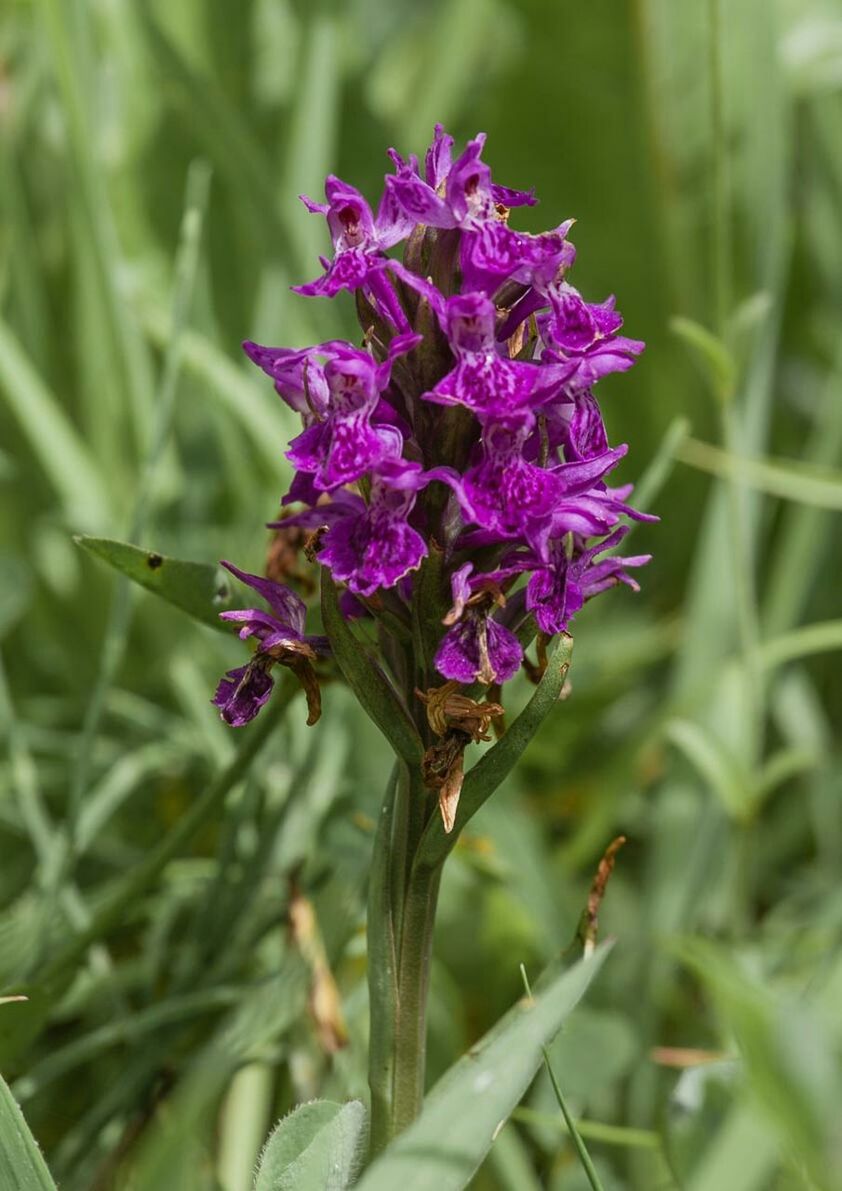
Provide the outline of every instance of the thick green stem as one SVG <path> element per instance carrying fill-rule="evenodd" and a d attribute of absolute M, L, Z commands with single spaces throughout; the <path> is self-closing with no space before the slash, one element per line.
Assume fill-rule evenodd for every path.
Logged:
<path fill-rule="evenodd" d="M 393 1136 L 410 1124 L 420 1112 L 424 1095 L 426 1048 L 426 1012 L 434 926 L 440 873 L 440 867 L 431 872 L 413 874 L 407 893 L 404 908 L 398 976 L 398 1014 L 396 1020 L 391 1131 Z"/>
<path fill-rule="evenodd" d="M 370 1008 L 369 1081 L 371 1100 L 370 1144 L 372 1155 L 378 1153 L 387 1143 L 391 1134 L 395 1028 L 397 1013 L 397 965 L 396 946 L 394 845 L 403 834 L 396 829 L 395 820 L 402 766 L 397 762 L 384 797 L 374 843 L 370 876 L 367 919 L 369 1004 Z"/>
<path fill-rule="evenodd" d="M 425 812 L 429 798 L 421 782 L 419 772 L 398 761 L 387 792 L 374 845 L 368 908 L 368 933 L 370 1022 L 369 1079 L 371 1094 L 371 1153 L 376 1154 L 419 1114 L 424 1088 L 426 1033 L 426 1008 L 433 932 L 440 868 L 414 873 L 412 863 L 425 823 Z"/>

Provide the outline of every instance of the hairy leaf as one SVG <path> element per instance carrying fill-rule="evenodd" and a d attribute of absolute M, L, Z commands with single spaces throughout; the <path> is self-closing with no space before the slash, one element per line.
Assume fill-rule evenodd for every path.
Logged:
<path fill-rule="evenodd" d="M 297 1107 L 275 1127 L 262 1154 L 255 1184 L 255 1191 L 296 1191 L 311 1187 L 342 1191 L 351 1184 L 360 1163 L 367 1115 L 361 1102 L 354 1100 L 344 1104 L 327 1101 L 315 1101 Z"/>

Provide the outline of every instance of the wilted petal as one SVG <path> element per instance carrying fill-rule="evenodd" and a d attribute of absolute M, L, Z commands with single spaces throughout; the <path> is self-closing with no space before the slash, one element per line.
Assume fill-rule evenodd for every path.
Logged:
<path fill-rule="evenodd" d="M 274 684 L 272 677 L 263 664 L 252 661 L 248 665 L 231 670 L 220 681 L 212 701 L 214 705 L 220 708 L 221 717 L 231 726 L 236 727 L 244 725 L 254 718 L 270 697 Z"/>

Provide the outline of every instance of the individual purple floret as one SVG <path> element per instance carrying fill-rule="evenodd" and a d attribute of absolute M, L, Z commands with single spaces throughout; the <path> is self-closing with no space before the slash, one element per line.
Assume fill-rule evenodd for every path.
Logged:
<path fill-rule="evenodd" d="M 309 722 L 315 723 L 319 715 L 318 685 L 311 665 L 319 652 L 327 652 L 327 639 L 304 634 L 306 607 L 301 598 L 285 585 L 241 571 L 231 563 L 223 561 L 222 565 L 240 580 L 259 593 L 270 606 L 271 612 L 258 608 L 220 612 L 220 619 L 242 625 L 238 634 L 243 640 L 253 636 L 259 644 L 249 664 L 229 671 L 219 684 L 213 702 L 220 710 L 222 718 L 232 726 L 242 726 L 253 718 L 269 698 L 274 684 L 270 669 L 277 663 L 295 671 L 308 695 Z"/>
<path fill-rule="evenodd" d="M 491 616 L 488 599 L 503 574 L 498 572 L 495 576 L 473 574 L 473 563 L 467 563 L 451 576 L 452 607 L 443 622 L 450 626 L 440 642 L 434 661 L 437 670 L 444 677 L 468 686 L 475 682 L 503 684 L 517 673 L 523 658 L 523 650 L 516 636 L 507 627 Z"/>
<path fill-rule="evenodd" d="M 439 124 L 423 161 L 389 150 L 393 166 L 375 209 L 356 188 L 330 175 L 323 204 L 304 199 L 309 211 L 324 217 L 334 252 L 319 279 L 296 288 L 307 297 L 352 292 L 362 333 L 356 344 L 339 340 L 296 349 L 244 343 L 246 354 L 271 378 L 280 397 L 301 419 L 301 431 L 286 447 L 295 475 L 282 503 L 293 508 L 273 528 L 302 538 L 307 553 L 340 587 L 338 607 L 356 632 L 374 634 L 386 669 L 406 702 L 418 686 L 436 725 L 472 701 L 452 688 L 509 682 L 524 662 L 524 645 L 537 635 L 539 662 L 549 637 L 566 632 L 582 604 L 613 585 L 638 586 L 629 572 L 648 561 L 648 554 L 622 558 L 612 553 L 635 520 L 653 520 L 628 504 L 631 487 L 610 487 L 607 480 L 628 449 L 611 445 L 595 390 L 601 378 L 630 369 L 645 345 L 626 336 L 613 297 L 595 304 L 586 300 L 568 277 L 576 259 L 570 218 L 536 235 L 509 226 L 512 209 L 535 204 L 534 194 L 497 185 L 483 156 L 485 137 L 479 134 L 456 154 L 452 137 Z M 251 661 L 223 678 L 215 699 L 229 723 L 246 723 L 269 698 L 274 664 L 292 667 L 313 694 L 314 661 L 324 644 L 304 634 L 304 604 L 289 588 L 228 568 L 265 597 L 271 608 L 222 614 L 258 643 Z M 438 772 L 434 756 L 430 775 L 450 792 L 456 771 Z M 461 730 L 468 739 L 478 739 L 469 716 Z M 430 693 L 444 679 L 441 700 Z"/>
<path fill-rule="evenodd" d="M 395 200 L 390 191 L 385 191 L 375 218 L 368 203 L 357 189 L 330 175 L 325 182 L 326 205 L 301 196 L 309 212 L 326 216 L 334 249 L 334 259 L 320 258 L 326 273 L 313 282 L 294 287 L 295 292 L 308 296 L 335 297 L 341 290 L 365 288 L 384 313 L 397 326 L 406 327 L 405 318 L 383 273 L 386 263 L 384 251 L 409 235 L 414 222 Z"/>
<path fill-rule="evenodd" d="M 627 557 L 612 556 L 597 561 L 598 556 L 618 545 L 628 531 L 627 527 L 621 527 L 604 540 L 586 549 L 581 539 L 572 534 L 551 543 L 546 565 L 536 558 L 537 566 L 527 586 L 526 606 L 532 612 L 541 631 L 550 636 L 567 630 L 574 614 L 579 611 L 587 600 L 612 586 L 623 583 L 636 592 L 640 587 L 627 570 L 644 565 L 650 561 L 651 555 Z"/>
<path fill-rule="evenodd" d="M 490 299 L 478 292 L 449 297 L 440 314 L 440 321 L 457 362 L 455 368 L 445 376 L 424 396 L 427 400 L 445 405 L 463 405 L 483 420 L 515 414 L 520 410 L 537 406 L 558 388 L 560 381 L 575 370 L 575 364 L 554 366 L 513 360 L 503 353 L 495 337 L 496 310 Z"/>
<path fill-rule="evenodd" d="M 222 718 L 231 726 L 236 727 L 243 726 L 256 716 L 260 709 L 268 700 L 274 688 L 274 682 L 264 658 L 256 657 L 246 665 L 229 670 L 219 683 L 212 701 L 215 706 L 219 707 Z"/>
<path fill-rule="evenodd" d="M 435 657 L 435 666 L 443 677 L 468 685 L 478 681 L 487 685 L 493 683 L 501 684 L 514 676 L 520 667 L 523 657 L 523 650 L 516 636 L 508 629 L 493 618 L 469 610 L 462 621 L 450 628 L 442 639 Z"/>
<path fill-rule="evenodd" d="M 323 542 L 319 558 L 321 563 L 329 567 L 335 579 L 347 583 L 350 590 L 359 596 L 372 596 L 380 588 L 390 589 L 419 566 L 427 551 L 425 539 L 408 521 L 420 490 L 427 482 L 419 464 L 404 460 L 386 459 L 373 472 L 368 503 L 361 499 L 343 515 L 334 520 Z"/>
<path fill-rule="evenodd" d="M 451 161 L 452 139 L 437 125 L 433 144 L 426 157 L 426 178 L 420 178 L 417 160 L 412 157 L 405 163 L 395 154 L 397 173 L 386 179 L 387 193 L 392 195 L 396 203 L 415 223 L 438 228 L 477 228 L 495 219 L 497 206 L 511 207 L 535 204 L 534 193 L 514 190 L 493 184 L 489 167 L 480 159 L 486 138 L 482 133 L 468 143 L 463 153 L 455 162 Z"/>
<path fill-rule="evenodd" d="M 627 448 L 622 446 L 585 460 L 548 466 L 529 461 L 523 450 L 535 427 L 535 417 L 525 410 L 518 417 L 500 418 L 484 424 L 481 439 L 481 459 L 461 476 L 444 468 L 430 474 L 451 484 L 466 520 L 498 536 L 500 542 L 519 539 L 533 546 L 548 533 L 557 509 L 581 502 L 583 509 L 590 511 L 589 495 L 595 487 L 626 453 Z"/>

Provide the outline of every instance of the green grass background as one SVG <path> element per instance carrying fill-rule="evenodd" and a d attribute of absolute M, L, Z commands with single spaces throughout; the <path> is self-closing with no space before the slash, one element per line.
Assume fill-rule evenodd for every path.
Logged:
<path fill-rule="evenodd" d="M 259 567 L 288 468 L 282 453 L 293 426 L 268 385 L 240 359 L 240 339 L 298 345 L 353 331 L 351 302 L 310 303 L 287 288 L 316 274 L 325 231 L 295 200 L 334 170 L 377 200 L 389 146 L 422 152 L 437 119 L 463 138 L 485 129 L 494 173 L 510 186 L 536 186 L 542 203 L 521 220 L 532 230 L 577 217 L 575 282 L 592 301 L 616 292 L 628 332 L 649 344 L 634 372 L 599 386 L 611 440 L 631 443 L 622 480 L 643 479 L 642 500 L 663 522 L 634 530 L 634 552 L 653 551 L 640 596 L 611 592 L 578 616 L 571 697 L 551 715 L 517 774 L 483 811 L 447 866 L 437 939 L 430 1022 L 430 1077 L 438 1075 L 520 995 L 520 962 L 532 973 L 571 941 L 598 856 L 616 833 L 628 835 L 603 908 L 601 928 L 619 939 L 606 967 L 550 1053 L 607 1191 L 831 1191 L 842 1186 L 842 815 L 840 811 L 842 400 L 842 8 L 838 0 L 352 0 L 345 4 L 262 0 L 4 0 L 0 27 L 0 989 L 28 992 L 30 1003 L 0 1004 L 0 1063 L 62 1187 L 245 1191 L 269 1125 L 300 1100 L 365 1093 L 364 891 L 375 811 L 389 762 L 383 744 L 343 689 L 329 688 L 320 726 L 306 730 L 298 703 L 249 777 L 189 840 L 172 835 L 236 747 L 207 702 L 220 671 L 241 657 L 237 645 L 147 595 L 135 596 L 73 545 L 74 532 L 129 538 L 178 557 Z M 480 1189 L 575 1191 L 588 1187 L 543 1073 L 497 1139 L 474 1185 Z M 322 944 L 341 991 L 349 1045 L 327 1055 L 306 1010 L 312 971 L 285 929 L 292 872 L 315 907 Z M 653 1047 L 701 1048 L 719 1057 L 683 1071 L 654 1060 Z M 108 930 L 99 915 L 127 873 L 140 874 L 130 902 Z"/>

